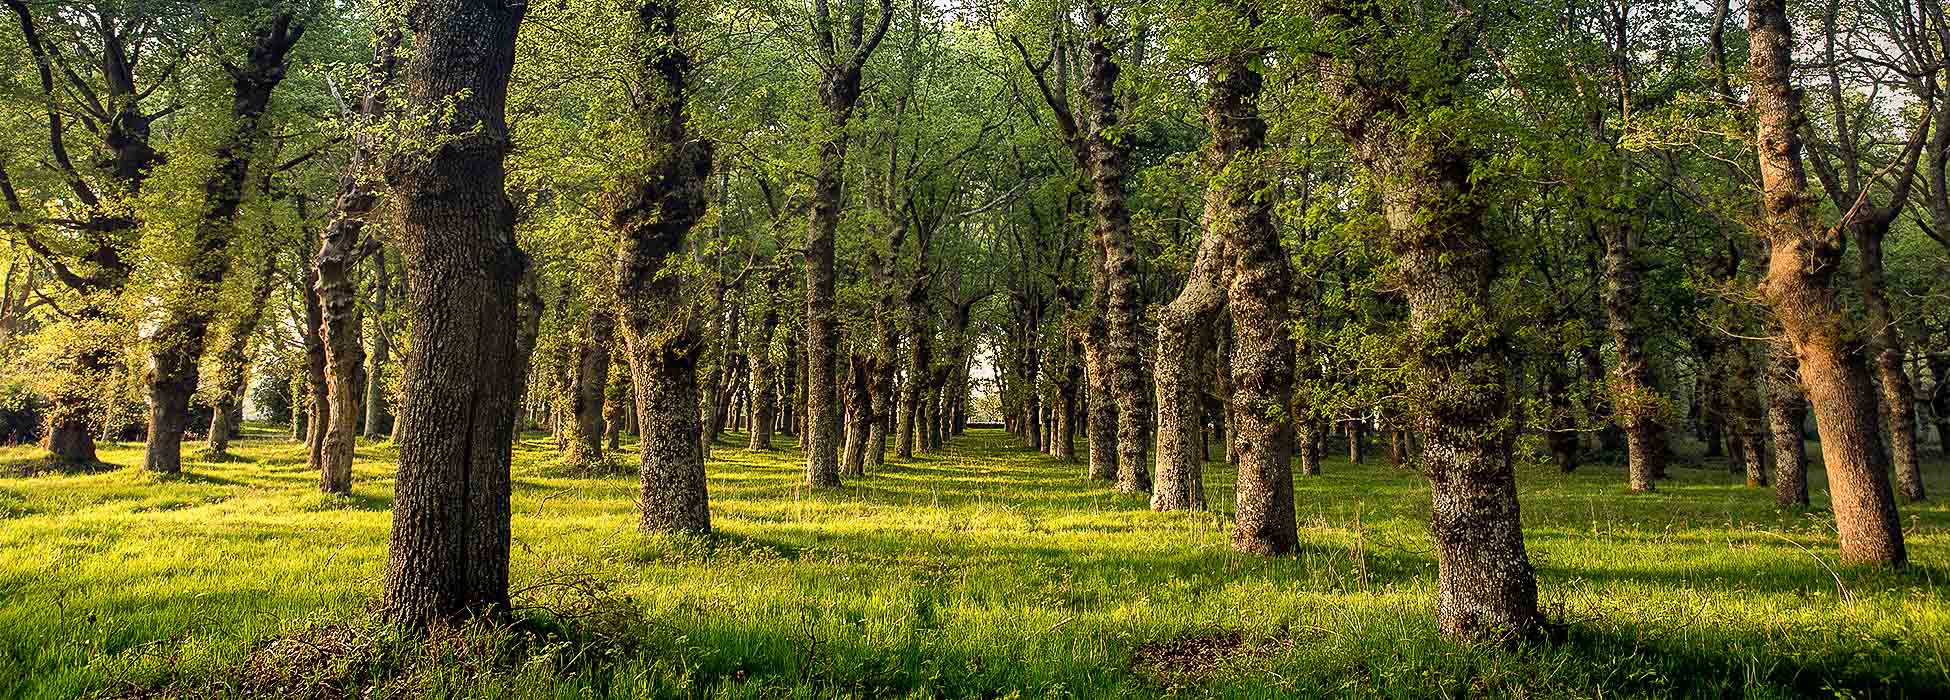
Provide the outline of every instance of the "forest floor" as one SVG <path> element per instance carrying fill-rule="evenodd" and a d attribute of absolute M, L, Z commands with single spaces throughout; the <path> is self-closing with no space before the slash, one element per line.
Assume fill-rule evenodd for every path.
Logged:
<path fill-rule="evenodd" d="M 1815 473 L 1816 510 L 1778 510 L 1769 491 L 1748 489 L 1722 468 L 1677 467 L 1655 495 L 1628 495 L 1620 469 L 1595 465 L 1569 476 L 1535 465 L 1520 474 L 1525 532 L 1548 614 L 1567 627 L 1564 643 L 1512 651 L 1442 641 L 1434 632 L 1435 568 L 1426 527 L 1427 484 L 1378 458 L 1362 466 L 1329 460 L 1325 476 L 1297 480 L 1302 552 L 1275 560 L 1232 553 L 1226 546 L 1231 474 L 1217 464 L 1206 471 L 1215 513 L 1159 513 L 1081 477 L 1081 468 L 1013 448 L 1002 432 L 974 432 L 940 454 L 879 468 L 834 493 L 801 488 L 801 453 L 718 448 L 709 466 L 714 538 L 637 535 L 633 472 L 583 478 L 564 473 L 549 439 L 532 435 L 516 448 L 512 622 L 403 639 L 372 620 L 385 566 L 394 455 L 389 445 L 360 445 L 353 497 L 319 495 L 300 446 L 256 426 L 230 462 L 188 461 L 185 476 L 164 479 L 139 471 L 141 444 L 109 445 L 102 456 L 117 468 L 99 473 L 22 475 L 30 448 L 0 448 L 0 697 L 120 696 L 787 697 L 1521 696 L 1944 696 L 1950 688 L 1950 466 L 1938 459 L 1926 474 L 1939 500 L 1901 508 L 1913 566 L 1902 573 L 1840 568 L 1823 479 Z"/>

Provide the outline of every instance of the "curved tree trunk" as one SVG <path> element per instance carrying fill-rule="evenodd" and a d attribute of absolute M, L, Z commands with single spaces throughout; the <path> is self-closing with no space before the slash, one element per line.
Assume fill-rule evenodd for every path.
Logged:
<path fill-rule="evenodd" d="M 408 310 L 412 329 L 399 422 L 403 422 L 383 609 L 395 625 L 419 628 L 465 616 L 507 610 L 510 536 L 510 466 L 516 387 L 525 380 L 517 350 L 516 289 L 527 262 L 514 237 L 514 210 L 505 192 L 504 162 L 508 141 L 504 110 L 522 7 L 492 0 L 416 0 L 409 14 L 415 36 L 403 83 L 408 114 L 429 114 L 442 109 L 452 117 L 427 123 L 414 137 L 445 144 L 427 157 L 394 161 L 387 170 L 395 209 L 394 229 L 409 283 Z"/>
<path fill-rule="evenodd" d="M 1206 165 L 1213 179 L 1206 192 L 1204 233 L 1186 285 L 1160 316 L 1155 364 L 1157 400 L 1157 480 L 1150 503 L 1154 511 L 1206 508 L 1202 477 L 1205 455 L 1201 410 L 1204 387 L 1200 348 L 1224 307 L 1234 267 L 1228 248 L 1230 234 L 1249 213 L 1235 210 L 1240 191 L 1258 182 L 1235 183 L 1240 174 L 1226 171 L 1241 148 L 1256 149 L 1258 145 L 1244 145 L 1225 121 L 1241 115 L 1221 110 L 1238 106 L 1219 102 L 1222 98 L 1237 102 L 1240 97 L 1220 98 L 1216 84 L 1213 102 L 1207 106 L 1207 124 L 1228 139 L 1215 137 L 1206 154 Z"/>
<path fill-rule="evenodd" d="M 1842 232 L 1820 226 L 1801 158 L 1800 126 L 1806 122 L 1792 78 L 1793 35 L 1784 0 L 1754 0 L 1749 4 L 1750 68 L 1762 184 L 1761 234 L 1770 244 L 1770 262 L 1761 292 L 1780 320 L 1787 339 L 1798 358 L 1800 377 L 1821 430 L 1821 442 L 1844 562 L 1901 567 L 1908 557 L 1887 472 L 1888 463 L 1879 435 L 1877 404 L 1868 363 L 1844 312 L 1833 280 L 1842 260 Z"/>
<path fill-rule="evenodd" d="M 1512 457 L 1516 426 L 1509 368 L 1513 366 L 1511 342 L 1492 298 L 1497 254 L 1482 233 L 1484 204 L 1473 190 L 1471 148 L 1446 130 L 1406 127 L 1426 116 L 1423 105 L 1444 104 L 1470 73 L 1459 66 L 1472 60 L 1473 38 L 1444 37 L 1458 52 L 1441 58 L 1457 66 L 1447 79 L 1411 79 L 1390 73 L 1393 61 L 1375 60 L 1394 44 L 1363 34 L 1341 55 L 1321 61 L 1322 81 L 1329 95 L 1343 105 L 1336 124 L 1349 141 L 1356 161 L 1380 183 L 1382 205 L 1409 310 L 1409 391 L 1422 446 L 1419 463 L 1432 484 L 1431 528 L 1438 568 L 1440 630 L 1450 637 L 1510 640 L 1537 636 L 1542 628 L 1536 579 L 1525 548 Z M 1366 8 L 1353 9 L 1331 0 L 1316 11 L 1335 22 L 1359 22 Z"/>
<path fill-rule="evenodd" d="M 286 56 L 305 31 L 305 19 L 296 17 L 289 8 L 274 12 L 251 31 L 248 60 L 226 68 L 231 83 L 233 103 L 228 128 L 212 155 L 218 167 L 204 180 L 202 212 L 191 233 L 190 250 L 182 271 L 187 286 L 165 312 L 165 318 L 151 340 L 150 365 L 145 372 L 149 417 L 144 465 L 149 471 L 168 474 L 181 472 L 181 447 L 190 416 L 190 402 L 198 387 L 200 365 L 210 323 L 215 320 L 217 306 L 210 301 L 220 293 L 231 266 L 230 243 L 260 136 L 260 125 L 272 94 L 285 76 Z"/>
<path fill-rule="evenodd" d="M 370 137 L 362 134 L 340 179 L 339 191 L 320 236 L 318 254 L 312 259 L 321 314 L 319 331 L 325 354 L 326 405 L 319 416 L 326 426 L 320 448 L 321 490 L 327 493 L 350 494 L 359 422 L 364 415 L 360 404 L 368 384 L 377 384 L 366 377 L 361 314 L 358 301 L 356 265 L 368 253 L 364 233 L 368 219 L 379 203 L 379 194 L 373 175 L 377 153 Z M 385 97 L 397 71 L 396 48 L 402 36 L 396 29 L 384 30 L 380 48 L 369 75 L 369 83 L 359 105 L 358 116 L 370 120 L 379 119 L 386 110 Z"/>

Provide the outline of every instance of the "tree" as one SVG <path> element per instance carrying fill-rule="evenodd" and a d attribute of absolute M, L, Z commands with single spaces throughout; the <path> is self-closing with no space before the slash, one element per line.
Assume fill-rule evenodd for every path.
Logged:
<path fill-rule="evenodd" d="M 1822 226 L 1802 162 L 1802 131 L 1807 121 L 1792 81 L 1794 36 L 1784 0 L 1754 0 L 1748 5 L 1749 68 L 1761 180 L 1762 215 L 1756 232 L 1770 247 L 1768 269 L 1760 290 L 1779 319 L 1786 339 L 1798 359 L 1800 381 L 1817 418 L 1844 562 L 1901 567 L 1908 559 L 1888 477 L 1888 461 L 1879 437 L 1877 404 L 1861 332 L 1845 315 L 1834 281 L 1843 256 L 1844 225 L 1862 212 L 1860 199 L 1844 215 L 1843 226 Z"/>
<path fill-rule="evenodd" d="M 149 412 L 145 465 L 149 471 L 170 474 L 181 472 L 181 445 L 189 423 L 191 398 L 196 392 L 207 332 L 216 315 L 214 299 L 231 269 L 230 246 L 236 232 L 236 215 L 244 200 L 252 164 L 263 134 L 261 124 L 273 93 L 286 75 L 288 54 L 305 32 L 313 9 L 281 3 L 266 18 L 254 20 L 243 41 L 247 56 L 241 64 L 220 56 L 218 60 L 230 83 L 232 100 L 227 128 L 211 154 L 217 166 L 204 178 L 202 209 L 192 229 L 186 258 L 181 262 L 184 284 L 165 305 L 164 317 L 150 338 L 150 364 L 145 374 Z M 227 29 L 219 24 L 211 30 L 220 37 Z"/>
<path fill-rule="evenodd" d="M 363 314 L 360 306 L 356 270 L 360 261 L 378 250 L 377 238 L 366 238 L 365 229 L 381 199 L 375 171 L 379 145 L 370 125 L 355 136 L 354 152 L 340 177 L 339 190 L 321 234 L 313 266 L 321 315 L 319 333 L 325 352 L 326 401 L 314 418 L 325 426 L 320 448 L 321 491 L 342 495 L 351 493 L 352 467 L 367 385 L 375 380 L 367 375 L 365 351 L 361 337 Z M 402 33 L 390 26 L 381 31 L 375 56 L 356 114 L 345 115 L 373 122 L 386 114 L 386 94 L 397 72 L 397 49 Z"/>
<path fill-rule="evenodd" d="M 690 56 L 679 47 L 679 0 L 651 0 L 637 6 L 632 30 L 635 43 L 631 105 L 639 150 L 629 160 L 634 169 L 622 172 L 610 185 L 606 205 L 609 223 L 620 235 L 616 271 L 619 316 L 628 353 L 642 438 L 639 444 L 641 472 L 641 530 L 709 533 L 710 529 L 696 365 L 702 352 L 697 305 L 685 301 L 684 251 L 688 234 L 705 212 L 713 158 L 713 144 L 690 134 L 685 109 L 692 68 Z"/>
<path fill-rule="evenodd" d="M 517 33 L 525 7 L 496 0 L 416 0 L 408 14 L 414 49 L 404 68 L 404 111 L 416 126 L 408 135 L 410 147 L 386 163 L 386 180 L 394 193 L 394 228 L 409 283 L 408 308 L 414 352 L 407 354 L 398 473 L 383 606 L 388 619 L 397 625 L 422 628 L 436 622 L 507 609 L 510 535 L 510 466 L 516 388 L 525 381 L 526 358 L 516 356 L 516 289 L 527 261 L 514 240 L 514 211 L 504 187 L 507 128 L 504 113 Z"/>
<path fill-rule="evenodd" d="M 835 243 L 843 201 L 846 155 L 850 143 L 849 126 L 860 96 L 866 65 L 886 35 L 893 18 L 892 0 L 880 0 L 870 27 L 866 0 L 849 0 L 836 17 L 828 0 L 814 0 L 813 28 L 821 74 L 819 96 L 825 112 L 815 181 L 812 214 L 805 246 L 806 288 L 806 433 L 803 438 L 807 456 L 806 482 L 819 489 L 840 487 L 838 406 L 836 366 L 839 349 L 839 328 L 835 315 Z"/>
<path fill-rule="evenodd" d="M 1539 634 L 1542 624 L 1535 578 L 1523 541 L 1512 459 L 1514 431 L 1509 333 L 1494 313 L 1490 293 L 1496 272 L 1496 252 L 1484 238 L 1484 203 L 1472 177 L 1477 155 L 1461 123 L 1443 123 L 1467 116 L 1467 77 L 1484 37 L 1484 10 L 1459 3 L 1427 22 L 1407 21 L 1419 31 L 1400 35 L 1385 30 L 1398 19 L 1387 15 L 1393 4 L 1345 4 L 1329 0 L 1316 8 L 1315 17 L 1334 40 L 1319 64 L 1323 93 L 1339 107 L 1334 124 L 1378 193 L 1409 310 L 1410 391 L 1423 447 L 1420 465 L 1432 484 L 1432 531 L 1438 566 L 1438 627 L 1449 636 L 1513 640 Z M 1410 66 L 1404 56 L 1430 57 Z"/>

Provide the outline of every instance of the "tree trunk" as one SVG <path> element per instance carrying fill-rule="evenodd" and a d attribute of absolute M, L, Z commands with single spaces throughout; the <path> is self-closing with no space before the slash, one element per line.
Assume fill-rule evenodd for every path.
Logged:
<path fill-rule="evenodd" d="M 767 298 L 752 352 L 752 427 L 748 440 L 748 449 L 755 451 L 769 451 L 773 449 L 772 441 L 777 413 L 778 368 L 772 357 L 772 338 L 776 331 L 779 319 L 777 310 L 773 307 L 771 300 Z"/>
<path fill-rule="evenodd" d="M 212 421 L 207 439 L 207 448 L 215 455 L 226 455 L 230 440 L 235 438 L 241 426 L 240 415 L 250 368 L 250 347 L 272 293 L 278 267 L 275 261 L 267 261 L 261 269 L 253 289 L 249 309 L 233 321 L 224 334 L 225 344 L 218 356 L 218 391 L 213 401 Z"/>
<path fill-rule="evenodd" d="M 1102 250 L 1105 275 L 1107 344 L 1102 353 L 1117 414 L 1116 440 L 1117 492 L 1140 493 L 1152 490 L 1146 451 L 1150 442 L 1151 398 L 1145 386 L 1141 351 L 1143 312 L 1137 281 L 1137 256 L 1125 189 L 1129 154 L 1129 143 L 1115 137 L 1121 109 L 1117 94 L 1121 68 L 1105 35 L 1109 33 L 1109 13 L 1100 0 L 1086 0 L 1085 11 L 1091 30 L 1086 49 L 1090 59 L 1085 86 L 1091 125 L 1087 140 L 1097 246 Z"/>
<path fill-rule="evenodd" d="M 1867 359 L 1844 311 L 1833 280 L 1844 253 L 1841 232 L 1820 226 L 1802 162 L 1800 129 L 1806 121 L 1792 79 L 1793 36 L 1784 0 L 1753 0 L 1749 5 L 1750 67 L 1761 176 L 1763 213 L 1759 231 L 1771 245 L 1769 267 L 1760 291 L 1775 312 L 1798 360 L 1801 380 L 1820 427 L 1822 448 L 1839 535 L 1843 562 L 1902 567 L 1908 559 L 1878 429 L 1877 402 Z"/>
<path fill-rule="evenodd" d="M 385 330 L 385 321 L 392 284 L 390 267 L 385 249 L 381 246 L 373 251 L 372 259 L 375 276 L 373 318 L 373 342 L 369 356 L 364 406 L 366 411 L 361 433 L 370 440 L 377 440 L 387 436 L 389 415 L 384 388 L 385 371 L 390 361 L 390 341 Z"/>
<path fill-rule="evenodd" d="M 1247 54 L 1232 54 L 1223 59 L 1205 114 L 1214 139 L 1210 157 L 1223 184 L 1208 190 L 1208 224 L 1226 237 L 1233 268 L 1227 298 L 1233 328 L 1231 353 L 1232 407 L 1237 418 L 1234 434 L 1241 448 L 1236 489 L 1236 523 L 1231 542 L 1235 550 L 1265 555 L 1289 554 L 1298 547 L 1292 472 L 1294 429 L 1292 408 L 1296 353 L 1289 325 L 1293 275 L 1274 220 L 1265 149 L 1266 125 L 1257 107 L 1264 80 Z M 1260 24 L 1260 16 L 1242 0 L 1234 6 L 1246 18 L 1249 29 Z"/>
<path fill-rule="evenodd" d="M 285 75 L 287 54 L 305 31 L 305 20 L 282 8 L 251 30 L 248 61 L 225 67 L 232 86 L 231 121 L 212 154 L 217 167 L 203 182 L 202 212 L 191 233 L 189 254 L 182 271 L 186 286 L 168 306 L 165 317 L 151 340 L 150 366 L 145 370 L 149 416 L 144 466 L 151 472 L 173 474 L 181 472 L 181 446 L 190 416 L 190 402 L 197 389 L 201 361 L 209 325 L 215 319 L 217 306 L 210 301 L 220 293 L 232 263 L 229 247 L 261 131 L 260 124 L 272 94 Z"/>
<path fill-rule="evenodd" d="M 847 392 L 845 404 L 846 425 L 841 466 L 842 476 L 849 477 L 865 476 L 865 461 L 870 432 L 875 421 L 870 388 L 874 372 L 871 358 L 860 354 L 854 354 L 849 357 L 848 368 L 844 386 Z"/>
<path fill-rule="evenodd" d="M 509 142 L 504 112 L 522 6 L 490 0 L 417 0 L 408 14 L 415 36 L 403 83 L 407 114 L 448 114 L 423 125 L 414 138 L 444 145 L 424 157 L 396 159 L 387 169 L 395 211 L 393 228 L 409 283 L 408 310 L 412 331 L 399 421 L 403 423 L 383 609 L 392 624 L 414 628 L 507 609 L 510 544 L 510 465 L 516 386 L 525 380 L 516 342 L 516 288 L 527 262 L 515 242 L 513 208 L 505 192 L 504 160 Z"/>
<path fill-rule="evenodd" d="M 1091 480 L 1115 481 L 1118 477 L 1116 444 L 1118 415 L 1115 400 L 1111 394 L 1112 382 L 1105 337 L 1107 332 L 1100 313 L 1093 313 L 1082 333 L 1085 359 L 1087 416 L 1086 421 L 1088 463 L 1087 474 Z"/>
<path fill-rule="evenodd" d="M 1603 261 L 1604 284 L 1601 295 L 1614 348 L 1619 359 L 1610 381 L 1614 419 L 1624 430 L 1627 441 L 1628 474 L 1630 490 L 1634 492 L 1652 492 L 1659 475 L 1665 473 L 1662 428 L 1657 422 L 1664 401 L 1652 384 L 1639 321 L 1640 297 L 1640 264 L 1634 253 L 1633 230 L 1624 224 L 1614 222 L 1597 226 L 1605 246 Z"/>
<path fill-rule="evenodd" d="M 360 135 L 350 161 L 340 176 L 339 190 L 319 239 L 319 249 L 312 262 L 321 314 L 319 332 L 324 348 L 327 403 L 321 413 L 325 428 L 320 449 L 321 491 L 340 495 L 351 494 L 353 465 L 360 420 L 364 415 L 360 402 L 369 380 L 365 373 L 365 355 L 362 337 L 362 315 L 358 303 L 356 266 L 366 252 L 364 231 L 381 195 L 373 178 L 378 152 L 370 136 Z M 357 110 L 362 119 L 377 120 L 386 112 L 385 99 L 397 70 L 395 49 L 401 37 L 397 30 L 384 30 L 380 49 L 370 72 L 370 82 Z"/>
<path fill-rule="evenodd" d="M 609 381 L 610 351 L 616 324 L 614 313 L 599 302 L 588 312 L 583 337 L 577 347 L 577 357 L 570 395 L 570 412 L 574 421 L 574 434 L 570 442 L 568 461 L 580 469 L 593 469 L 603 463 L 604 417 L 605 395 Z"/>
<path fill-rule="evenodd" d="M 1802 430 L 1809 409 L 1800 388 L 1796 359 L 1785 341 L 1770 343 L 1770 358 L 1767 377 L 1767 416 L 1774 458 L 1774 487 L 1778 505 L 1785 507 L 1807 506 L 1809 502 L 1807 454 Z"/>
<path fill-rule="evenodd" d="M 1876 373 L 1881 389 L 1880 395 L 1898 492 L 1909 502 L 1923 502 L 1927 497 L 1921 470 L 1918 445 L 1915 389 L 1904 367 L 1906 352 L 1895 313 L 1889 300 L 1883 261 L 1883 245 L 1889 226 L 1886 220 L 1868 220 L 1858 217 L 1849 229 L 1856 243 L 1860 269 L 1858 290 L 1864 302 Z"/>
<path fill-rule="evenodd" d="M 1939 448 L 1939 454 L 1950 457 L 1950 354 L 1942 353 L 1932 353 L 1925 358 L 1934 382 L 1930 402 Z"/>
<path fill-rule="evenodd" d="M 1201 437 L 1203 432 L 1202 405 L 1205 383 L 1200 351 L 1225 304 L 1234 266 L 1228 246 L 1234 229 L 1249 224 L 1254 212 L 1240 206 L 1240 196 L 1253 197 L 1252 187 L 1263 183 L 1228 170 L 1243 148 L 1256 157 L 1260 143 L 1249 143 L 1254 136 L 1240 132 L 1265 129 L 1251 105 L 1256 95 L 1222 94 L 1222 90 L 1242 88 L 1229 82 L 1216 85 L 1206 112 L 1207 123 L 1215 135 L 1205 154 L 1205 165 L 1212 179 L 1205 193 L 1204 233 L 1185 286 L 1160 316 L 1155 363 L 1157 402 L 1157 481 L 1150 503 L 1154 512 L 1206 508 L 1201 470 L 1207 457 Z M 1252 120 L 1254 125 L 1233 125 L 1228 120 L 1239 118 Z M 1225 69 L 1243 69 L 1232 61 Z"/>
<path fill-rule="evenodd" d="M 645 100 L 638 108 L 644 135 L 643 170 L 618 173 L 615 192 L 606 202 L 608 221 L 620 234 L 616 273 L 620 320 L 629 357 L 641 436 L 639 443 L 641 488 L 640 529 L 647 532 L 708 533 L 711 529 L 702 439 L 703 430 L 696 363 L 704 350 L 696 319 L 705 312 L 687 299 L 684 276 L 669 268 L 685 265 L 688 234 L 705 212 L 713 155 L 712 144 L 689 134 L 685 106 L 692 59 L 678 48 L 678 0 L 647 0 L 638 8 L 638 37 L 647 48 L 634 68 L 642 90 L 661 99 Z"/>
<path fill-rule="evenodd" d="M 1425 116 L 1420 105 L 1444 103 L 1469 73 L 1459 67 L 1445 79 L 1412 80 L 1388 73 L 1393 62 L 1375 59 L 1377 37 L 1364 34 L 1343 55 L 1322 61 L 1321 74 L 1329 96 L 1342 105 L 1338 127 L 1350 142 L 1356 161 L 1381 184 L 1382 209 L 1399 269 L 1399 284 L 1409 304 L 1409 393 L 1422 443 L 1420 464 L 1432 483 L 1431 527 L 1438 567 L 1440 630 L 1451 637 L 1509 640 L 1535 636 L 1542 627 L 1535 577 L 1525 549 L 1512 459 L 1515 425 L 1508 368 L 1512 366 L 1511 342 L 1492 298 L 1497 255 L 1483 234 L 1483 202 L 1473 190 L 1470 145 L 1455 141 L 1451 129 L 1407 127 Z M 1451 36 L 1444 40 L 1461 54 L 1441 58 L 1460 65 L 1474 60 L 1466 51 L 1476 42 Z M 1321 11 L 1335 21 L 1355 21 L 1339 2 L 1328 2 Z"/>
<path fill-rule="evenodd" d="M 327 352 L 323 338 L 323 313 L 316 289 L 317 276 L 314 266 L 306 265 L 300 281 L 306 329 L 302 332 L 306 355 L 306 372 L 304 376 L 308 396 L 304 402 L 306 418 L 303 436 L 308 450 L 307 469 L 320 472 L 322 485 L 323 445 L 328 418 L 329 404 L 328 385 L 326 375 Z"/>

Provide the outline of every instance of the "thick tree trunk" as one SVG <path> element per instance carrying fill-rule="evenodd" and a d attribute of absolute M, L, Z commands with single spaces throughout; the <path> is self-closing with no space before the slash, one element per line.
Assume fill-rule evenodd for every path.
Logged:
<path fill-rule="evenodd" d="M 1206 508 L 1201 469 L 1208 456 L 1204 452 L 1202 406 L 1205 383 L 1200 351 L 1225 304 L 1235 267 L 1228 245 L 1235 229 L 1248 224 L 1254 212 L 1242 211 L 1238 201 L 1243 194 L 1250 199 L 1259 180 L 1228 170 L 1243 149 L 1254 151 L 1260 147 L 1245 131 L 1265 129 L 1250 103 L 1257 95 L 1220 94 L 1227 89 L 1241 89 L 1230 82 L 1213 85 L 1214 94 L 1207 106 L 1207 121 L 1215 136 L 1205 153 L 1205 164 L 1213 179 L 1205 193 L 1204 233 L 1184 288 L 1160 315 L 1155 363 L 1157 400 L 1157 479 L 1150 503 L 1153 511 L 1162 511 Z M 1257 127 L 1229 123 L 1234 118 L 1251 119 Z M 1228 70 L 1243 69 L 1237 65 L 1227 65 Z"/>
<path fill-rule="evenodd" d="M 1381 200 L 1410 313 L 1409 391 L 1422 443 L 1419 462 L 1432 484 L 1431 527 L 1438 567 L 1440 630 L 1451 637 L 1509 640 L 1537 635 L 1542 626 L 1535 576 L 1525 549 L 1511 453 L 1516 432 L 1510 383 L 1511 342 L 1492 298 L 1497 256 L 1482 233 L 1483 201 L 1473 190 L 1470 145 L 1454 141 L 1450 130 L 1410 127 L 1420 116 L 1420 105 L 1445 102 L 1458 87 L 1438 79 L 1414 80 L 1387 73 L 1392 62 L 1367 60 L 1377 48 L 1359 40 L 1346 55 L 1321 62 L 1322 78 L 1330 96 L 1342 104 L 1339 128 L 1348 137 L 1356 160 L 1382 185 Z M 1330 1 L 1321 11 L 1336 21 L 1349 21 L 1347 8 Z M 1450 43 L 1466 47 L 1474 42 L 1450 38 Z M 1458 68 L 1452 79 L 1460 81 L 1468 73 Z M 1467 54 L 1445 60 L 1473 61 Z"/>
<path fill-rule="evenodd" d="M 182 271 L 187 286 L 165 312 L 165 317 L 151 341 L 150 365 L 145 372 L 149 417 L 144 465 L 149 471 L 170 474 L 181 472 L 181 445 L 189 422 L 190 402 L 196 391 L 207 332 L 218 308 L 210 301 L 220 293 L 232 263 L 229 245 L 261 132 L 260 124 L 273 92 L 285 76 L 287 54 L 304 32 L 305 22 L 285 9 L 274 12 L 250 33 L 248 61 L 226 67 L 232 88 L 231 121 L 212 155 L 218 167 L 204 180 L 202 212 L 191 233 L 189 254 Z"/>
<path fill-rule="evenodd" d="M 1792 50 L 1794 41 L 1784 0 L 1753 0 L 1749 5 L 1750 68 L 1761 175 L 1763 213 L 1759 232 L 1771 244 L 1769 267 L 1761 292 L 1777 315 L 1799 363 L 1800 378 L 1821 430 L 1821 443 L 1839 535 L 1842 560 L 1851 563 L 1903 566 L 1907 556 L 1878 429 L 1877 403 L 1865 350 L 1844 312 L 1833 281 L 1843 254 L 1841 232 L 1820 226 L 1802 162 L 1800 129 L 1806 121 L 1793 82 Z"/>
<path fill-rule="evenodd" d="M 1128 174 L 1129 143 L 1114 137 L 1121 109 L 1117 93 L 1121 68 L 1107 39 L 1109 14 L 1100 0 L 1086 0 L 1085 12 L 1092 30 L 1086 48 L 1090 60 L 1085 87 L 1091 125 L 1087 138 L 1097 246 L 1102 250 L 1105 275 L 1107 344 L 1102 353 L 1117 414 L 1117 492 L 1138 493 L 1151 491 L 1151 478 L 1146 452 L 1150 443 L 1151 397 L 1145 386 L 1142 349 L 1144 311 L 1137 282 L 1137 257 L 1125 187 Z"/>
<path fill-rule="evenodd" d="M 925 379 L 931 371 L 932 357 L 932 335 L 927 327 L 928 320 L 925 304 L 925 282 L 917 278 L 911 285 L 906 302 L 909 339 L 906 373 L 908 378 L 902 388 L 902 404 L 899 411 L 896 441 L 896 454 L 903 459 L 913 459 L 924 427 L 920 425 L 921 406 L 926 383 Z"/>
<path fill-rule="evenodd" d="M 825 134 L 819 148 L 818 166 L 814 180 L 812 208 L 804 253 L 806 273 L 806 405 L 807 429 L 802 441 L 807 455 L 806 482 L 815 489 L 840 487 L 837 376 L 840 330 L 835 317 L 835 241 L 841 213 L 850 122 L 861 93 L 864 66 L 881 41 L 892 18 L 891 0 L 879 0 L 879 16 L 870 33 L 866 33 L 866 2 L 849 3 L 844 23 L 851 28 L 843 43 L 835 39 L 833 26 L 822 25 L 813 27 L 821 36 L 821 48 L 832 62 L 824 67 L 819 92 L 825 112 Z M 828 12 L 825 0 L 817 4 L 822 16 Z"/>
<path fill-rule="evenodd" d="M 1223 184 L 1208 190 L 1207 225 L 1225 235 L 1233 266 L 1227 301 L 1232 319 L 1231 399 L 1240 454 L 1236 492 L 1236 523 L 1231 542 L 1235 550 L 1266 555 L 1289 554 L 1298 547 L 1292 471 L 1294 430 L 1292 405 L 1296 352 L 1289 326 L 1293 276 L 1274 218 L 1265 158 L 1266 125 L 1257 107 L 1264 80 L 1248 55 L 1233 54 L 1223 61 L 1206 109 L 1207 121 L 1214 135 L 1210 155 Z M 1251 28 L 1260 24 L 1260 17 L 1242 1 L 1237 6 Z"/>
<path fill-rule="evenodd" d="M 603 448 L 605 425 L 604 413 L 605 395 L 609 383 L 610 351 L 616 324 L 614 313 L 599 303 L 588 312 L 582 339 L 577 348 L 577 359 L 570 394 L 570 412 L 574 421 L 574 434 L 571 439 L 568 461 L 579 468 L 588 469 L 600 465 L 604 459 Z"/>
<path fill-rule="evenodd" d="M 358 303 L 356 266 L 365 253 L 364 230 L 379 201 L 380 193 L 373 177 L 378 153 L 369 136 L 361 135 L 339 182 L 339 190 L 319 240 L 318 252 L 312 261 L 321 313 L 319 332 L 324 346 L 327 405 L 321 413 L 326 427 L 320 450 L 321 491 L 336 494 L 350 494 L 352 485 L 352 470 L 360 419 L 365 417 L 360 404 L 368 384 L 377 384 L 366 377 L 361 312 Z M 370 81 L 358 107 L 358 116 L 376 121 L 386 111 L 385 98 L 397 70 L 395 50 L 401 37 L 397 30 L 387 30 L 371 71 Z"/>
<path fill-rule="evenodd" d="M 1064 359 L 1064 378 L 1058 387 L 1060 407 L 1056 424 L 1056 449 L 1051 455 L 1067 463 L 1076 462 L 1075 444 L 1076 424 L 1080 416 L 1080 395 L 1085 379 L 1081 358 L 1082 346 L 1067 332 L 1063 340 L 1067 347 Z"/>
<path fill-rule="evenodd" d="M 426 124 L 415 137 L 444 145 L 425 157 L 395 160 L 387 169 L 395 211 L 393 228 L 409 283 L 408 309 L 412 333 L 399 420 L 403 423 L 383 609 L 395 625 L 421 628 L 467 615 L 506 611 L 509 601 L 510 467 L 516 386 L 525 380 L 516 343 L 516 288 L 527 261 L 515 241 L 513 208 L 505 192 L 504 162 L 508 141 L 504 110 L 522 7 L 492 0 L 416 0 L 408 14 L 415 36 L 403 83 L 407 114 L 449 114 Z"/>
<path fill-rule="evenodd" d="M 696 364 L 703 351 L 695 318 L 705 312 L 686 298 L 684 276 L 669 268 L 684 265 L 687 236 L 705 212 L 713 154 L 712 143 L 691 137 L 684 109 L 692 60 L 677 47 L 678 0 L 647 0 L 638 9 L 638 37 L 647 48 L 634 68 L 642 90 L 661 99 L 646 100 L 639 108 L 644 134 L 643 170 L 618 173 L 615 191 L 606 203 L 608 220 L 620 235 L 616 272 L 620 324 L 628 351 L 641 437 L 639 441 L 641 492 L 639 528 L 647 532 L 709 533 L 711 525 L 704 465 L 703 427 Z"/>

